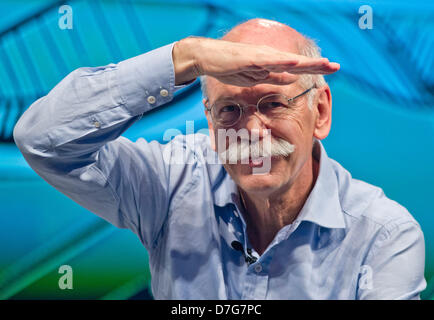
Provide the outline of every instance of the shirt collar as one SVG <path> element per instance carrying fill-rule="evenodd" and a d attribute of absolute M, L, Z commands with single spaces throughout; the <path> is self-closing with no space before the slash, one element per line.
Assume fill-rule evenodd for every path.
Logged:
<path fill-rule="evenodd" d="M 321 142 L 315 139 L 312 152 L 313 156 L 319 163 L 319 172 L 316 182 L 296 220 L 297 221 L 309 221 L 326 228 L 345 228 L 345 222 L 339 198 L 337 178 L 331 164 L 331 160 L 328 156 Z M 219 170 L 216 184 L 213 188 L 214 194 L 214 204 L 218 206 L 222 207 L 230 203 L 235 204 L 238 208 L 242 207 L 237 186 L 222 165 L 222 170 Z"/>
<path fill-rule="evenodd" d="M 345 228 L 345 221 L 340 201 L 338 183 L 336 174 L 332 166 L 331 159 L 328 157 L 323 145 L 320 141 L 315 139 L 313 147 L 313 156 L 319 163 L 319 171 L 317 179 L 314 186 L 297 218 L 300 221 L 310 221 L 318 225 L 328 228 Z"/>

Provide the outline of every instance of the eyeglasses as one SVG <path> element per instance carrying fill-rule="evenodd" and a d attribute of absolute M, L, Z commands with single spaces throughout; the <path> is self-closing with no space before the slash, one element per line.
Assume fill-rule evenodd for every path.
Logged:
<path fill-rule="evenodd" d="M 282 94 L 272 94 L 264 96 L 257 102 L 256 107 L 257 111 L 270 119 L 276 118 L 285 114 L 294 106 L 294 101 L 305 94 L 317 86 L 315 85 L 294 97 L 289 98 Z M 239 103 L 229 100 L 222 100 L 217 102 L 207 109 L 211 114 L 212 119 L 220 126 L 225 127 L 230 127 L 238 123 L 242 116 L 245 108 L 250 105 L 240 105 Z"/>

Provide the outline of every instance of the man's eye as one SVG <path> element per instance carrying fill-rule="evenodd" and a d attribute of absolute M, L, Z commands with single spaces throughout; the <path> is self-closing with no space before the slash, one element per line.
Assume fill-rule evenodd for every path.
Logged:
<path fill-rule="evenodd" d="M 260 105 L 260 109 L 264 110 L 269 110 L 281 108 L 286 108 L 286 105 L 280 102 L 276 102 L 278 101 L 274 102 L 270 102 L 264 103 Z"/>
<path fill-rule="evenodd" d="M 227 105 L 229 106 L 225 106 L 220 109 L 220 112 L 234 112 L 236 110 L 237 106 L 231 105 Z"/>
<path fill-rule="evenodd" d="M 270 105 L 270 107 L 274 108 L 285 107 L 285 105 L 283 103 L 279 102 L 271 102 Z"/>

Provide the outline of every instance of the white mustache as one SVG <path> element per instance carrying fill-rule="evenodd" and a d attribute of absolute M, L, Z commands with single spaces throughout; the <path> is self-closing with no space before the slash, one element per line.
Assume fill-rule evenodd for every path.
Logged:
<path fill-rule="evenodd" d="M 251 141 L 243 139 L 239 142 L 234 142 L 229 145 L 227 149 L 219 153 L 220 158 L 224 161 L 228 161 L 230 163 L 236 163 L 239 161 L 244 164 L 249 164 L 249 159 L 253 159 L 264 158 L 274 156 L 287 156 L 294 152 L 296 146 L 292 144 L 285 140 L 279 138 L 277 139 L 270 139 Z"/>

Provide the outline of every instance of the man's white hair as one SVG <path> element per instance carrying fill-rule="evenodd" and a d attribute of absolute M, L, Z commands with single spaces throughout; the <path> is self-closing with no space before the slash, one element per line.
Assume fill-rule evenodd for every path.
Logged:
<path fill-rule="evenodd" d="M 303 44 L 299 44 L 299 54 L 312 58 L 321 58 L 321 49 L 314 40 L 304 36 L 305 40 Z M 310 88 L 315 85 L 319 87 L 323 86 L 327 84 L 325 80 L 323 75 L 317 74 L 301 74 L 298 81 L 302 88 L 306 90 Z M 207 91 L 206 76 L 201 76 L 200 79 L 201 85 L 202 95 L 204 99 L 208 99 Z M 307 94 L 308 104 L 309 109 L 312 109 L 313 99 L 316 90 L 314 89 Z"/>
<path fill-rule="evenodd" d="M 301 74 L 298 81 L 302 88 L 306 90 L 310 88 L 315 85 L 318 88 L 323 86 L 327 84 L 323 75 L 319 74 Z M 299 54 L 312 58 L 321 58 L 321 49 L 314 40 L 304 36 L 305 40 L 305 44 L 299 45 Z M 312 109 L 313 99 L 316 91 L 315 88 L 307 93 L 308 105 L 309 109 Z"/>

